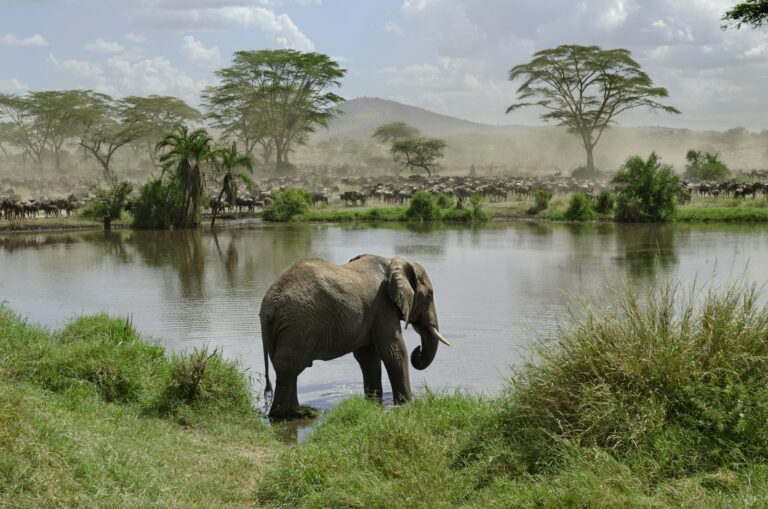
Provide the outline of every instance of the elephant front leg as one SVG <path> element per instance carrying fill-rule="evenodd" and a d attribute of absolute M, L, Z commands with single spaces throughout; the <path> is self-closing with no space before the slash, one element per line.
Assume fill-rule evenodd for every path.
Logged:
<path fill-rule="evenodd" d="M 367 397 L 376 399 L 382 402 L 383 392 L 381 378 L 381 360 L 376 352 L 375 348 L 371 345 L 354 351 L 354 356 L 360 366 L 363 376 L 364 390 Z"/>
<path fill-rule="evenodd" d="M 398 404 L 404 403 L 410 400 L 412 396 L 409 378 L 408 361 L 408 356 L 406 346 L 403 339 L 401 331 L 397 330 L 393 337 L 379 341 L 377 344 L 377 350 L 387 371 L 393 392 L 394 402 Z"/>

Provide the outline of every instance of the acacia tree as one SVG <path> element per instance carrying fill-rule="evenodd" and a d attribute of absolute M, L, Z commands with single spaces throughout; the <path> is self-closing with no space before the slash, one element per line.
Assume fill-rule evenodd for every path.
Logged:
<path fill-rule="evenodd" d="M 393 142 L 404 139 L 414 139 L 419 137 L 421 133 L 420 133 L 419 129 L 409 125 L 404 122 L 393 122 L 378 126 L 372 135 L 372 137 L 383 143 Z"/>
<path fill-rule="evenodd" d="M 181 99 L 170 96 L 151 95 L 147 97 L 130 96 L 122 100 L 124 107 L 124 115 L 128 123 L 134 126 L 138 139 L 142 141 L 153 164 L 158 165 L 159 144 L 164 138 L 177 124 L 189 121 L 200 121 L 204 118 L 199 111 L 189 105 Z"/>
<path fill-rule="evenodd" d="M 413 170 L 416 168 L 420 168 L 426 171 L 428 176 L 432 176 L 432 171 L 438 164 L 438 160 L 444 156 L 444 150 L 446 146 L 446 141 L 439 139 L 418 138 L 416 139 L 406 139 L 393 142 L 391 150 L 395 162 Z"/>
<path fill-rule="evenodd" d="M 758 28 L 768 23 L 768 0 L 746 0 L 737 4 L 725 13 L 722 19 L 724 23 L 723 28 L 734 27 L 738 29 L 744 24 L 750 25 L 753 28 Z"/>
<path fill-rule="evenodd" d="M 15 146 L 22 152 L 25 161 L 29 158 L 42 170 L 43 164 L 43 158 L 51 134 L 48 126 L 37 121 L 32 102 L 29 98 L 10 94 L 0 94 L 0 117 L 3 121 L 3 129 L 6 134 L 8 143 Z"/>
<path fill-rule="evenodd" d="M 666 88 L 654 86 L 652 80 L 630 56 L 630 52 L 624 49 L 603 50 L 597 46 L 562 45 L 555 48 L 537 52 L 530 62 L 513 67 L 509 73 L 509 80 L 524 80 L 517 91 L 520 102 L 509 106 L 507 113 L 529 106 L 538 106 L 547 111 L 539 117 L 545 121 L 556 121 L 578 137 L 587 154 L 587 171 L 594 174 L 593 150 L 608 127 L 615 122 L 615 117 L 625 111 L 641 107 L 657 109 L 671 113 L 680 113 L 676 108 L 660 103 L 658 99 L 669 97 Z"/>
<path fill-rule="evenodd" d="M 276 50 L 244 51 L 236 52 L 231 65 L 216 72 L 221 81 L 219 85 L 207 88 L 204 93 L 209 116 L 217 127 L 224 129 L 225 134 L 243 143 L 246 153 L 250 153 L 256 143 L 262 143 L 265 149 L 274 150 L 276 168 L 288 162 L 288 155 L 293 144 L 301 142 L 319 126 L 325 127 L 339 112 L 337 107 L 344 99 L 329 90 L 338 86 L 346 71 L 328 56 L 313 52 L 301 52 L 289 49 Z"/>
<path fill-rule="evenodd" d="M 128 109 L 126 103 L 114 100 L 108 95 L 85 90 L 84 95 L 77 117 L 78 145 L 88 152 L 90 152 L 103 168 L 105 178 L 109 179 L 112 174 L 110 165 L 116 151 L 134 141 L 141 135 L 136 119 L 127 115 Z"/>

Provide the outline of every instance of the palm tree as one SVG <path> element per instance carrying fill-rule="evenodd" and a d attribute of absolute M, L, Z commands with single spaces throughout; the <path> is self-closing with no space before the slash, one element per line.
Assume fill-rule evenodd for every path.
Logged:
<path fill-rule="evenodd" d="M 222 186 L 213 208 L 213 214 L 211 224 L 213 229 L 219 208 L 218 205 L 225 195 L 230 206 L 234 206 L 237 196 L 237 185 L 239 181 L 253 185 L 248 173 L 252 173 L 252 161 L 249 156 L 239 153 L 234 141 L 231 146 L 218 148 L 211 152 L 210 157 L 216 176 L 221 178 Z M 249 172 L 239 171 L 235 171 L 239 168 L 243 168 Z"/>
<path fill-rule="evenodd" d="M 157 146 L 158 150 L 169 149 L 159 157 L 159 161 L 163 169 L 163 176 L 168 170 L 173 170 L 173 176 L 180 186 L 182 193 L 182 204 L 178 223 L 179 227 L 195 226 L 199 224 L 200 208 L 200 202 L 204 189 L 204 176 L 201 163 L 210 157 L 212 140 L 205 129 L 197 129 L 191 132 L 187 126 L 178 123 L 171 132 Z"/>

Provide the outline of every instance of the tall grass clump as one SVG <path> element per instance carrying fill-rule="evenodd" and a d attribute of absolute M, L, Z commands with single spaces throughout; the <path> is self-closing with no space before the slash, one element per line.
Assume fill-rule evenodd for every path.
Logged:
<path fill-rule="evenodd" d="M 568 208 L 565 210 L 564 217 L 570 221 L 587 221 L 594 220 L 597 216 L 595 209 L 594 198 L 586 193 L 580 192 L 576 192 L 570 199 Z"/>
<path fill-rule="evenodd" d="M 263 217 L 265 220 L 282 222 L 291 220 L 296 216 L 304 214 L 311 208 L 311 195 L 307 192 L 299 189 L 291 188 L 287 188 L 278 191 L 273 194 L 271 203 L 264 210 Z"/>
<path fill-rule="evenodd" d="M 553 192 L 547 189 L 542 189 L 540 188 L 533 191 L 533 197 L 535 203 L 533 207 L 529 208 L 527 212 L 532 215 L 538 214 L 540 212 L 547 209 L 551 200 L 553 196 Z"/>
<path fill-rule="evenodd" d="M 722 291 L 711 290 L 696 303 L 696 292 L 684 293 L 678 286 L 668 285 L 645 296 L 622 290 L 610 308 L 585 307 L 585 316 L 562 327 L 553 341 L 540 344 L 536 351 L 538 360 L 522 369 L 512 380 L 496 425 L 491 427 L 484 441 L 511 444 L 516 462 L 532 472 L 544 472 L 563 464 L 573 446 L 595 448 L 631 465 L 649 479 L 664 479 L 759 463 L 768 459 L 768 331 L 768 312 L 753 287 L 734 286 Z"/>

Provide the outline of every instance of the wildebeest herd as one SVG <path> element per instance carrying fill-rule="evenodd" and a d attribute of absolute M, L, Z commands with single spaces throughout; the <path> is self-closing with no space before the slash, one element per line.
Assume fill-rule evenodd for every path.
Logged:
<path fill-rule="evenodd" d="M 11 196 L 0 199 L 0 219 L 9 219 L 7 220 L 44 217 L 48 218 L 53 217 L 69 216 L 84 204 L 85 199 L 74 195 L 64 198 L 55 199 L 23 200 L 17 196 Z"/>
<path fill-rule="evenodd" d="M 616 185 L 607 180 L 587 180 L 556 175 L 540 177 L 494 176 L 384 176 L 346 177 L 336 181 L 310 173 L 299 176 L 261 179 L 256 192 L 241 190 L 233 207 L 212 197 L 205 203 L 211 212 L 218 207 L 219 212 L 253 213 L 269 204 L 275 191 L 291 187 L 308 191 L 314 206 L 326 206 L 333 202 L 342 203 L 348 206 L 363 206 L 370 203 L 393 204 L 406 204 L 415 191 L 442 193 L 456 200 L 463 200 L 477 194 L 485 202 L 499 202 L 511 199 L 528 199 L 536 189 L 548 190 L 554 195 L 566 196 L 578 192 L 595 194 L 604 189 L 617 191 Z M 679 201 L 687 204 L 692 198 L 703 197 L 755 198 L 768 196 L 768 172 L 735 179 L 712 182 L 681 181 Z M 88 201 L 88 197 L 72 195 L 66 198 L 22 200 L 17 194 L 0 198 L 0 219 L 44 218 L 69 216 Z"/>

